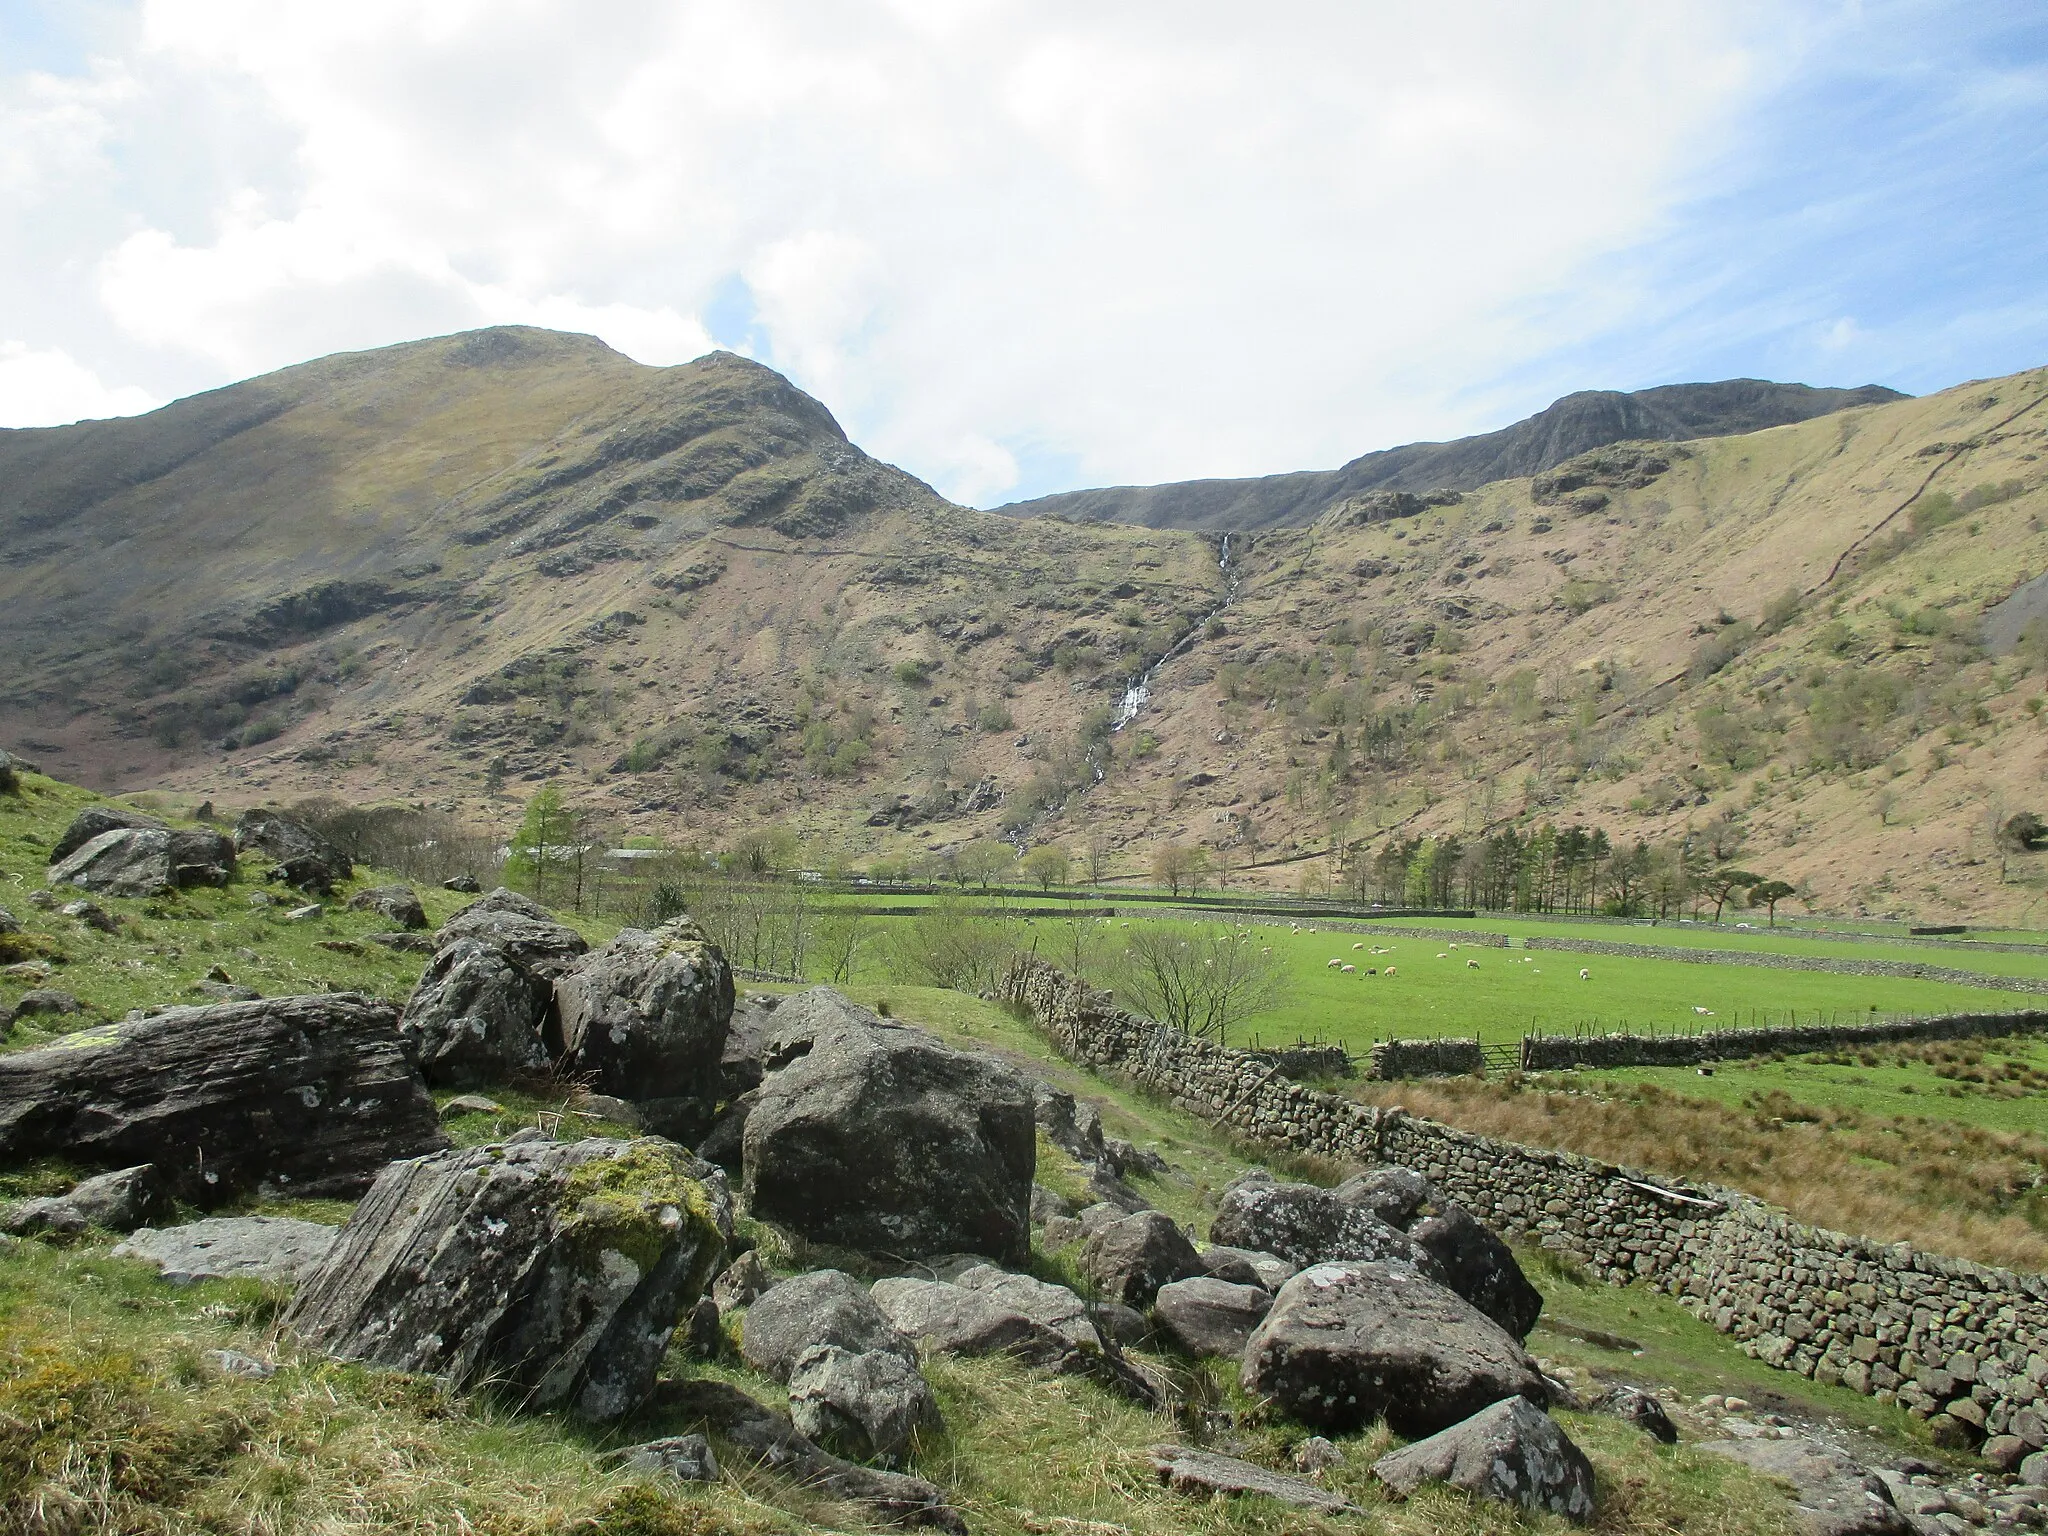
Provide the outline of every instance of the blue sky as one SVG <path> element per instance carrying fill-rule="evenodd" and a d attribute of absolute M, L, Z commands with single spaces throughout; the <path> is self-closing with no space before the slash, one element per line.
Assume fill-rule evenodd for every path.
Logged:
<path fill-rule="evenodd" d="M 1490 430 L 1570 392 L 1743 375 L 1927 391 L 2048 361 L 2048 6 L 1897 0 L 1679 3 L 1299 0 L 1285 8 L 993 0 L 611 0 L 598 10 L 545 0 L 508 8 L 460 1 L 0 0 L 0 426 L 133 411 L 316 355 L 504 321 L 592 331 L 644 363 L 674 365 L 719 344 L 760 357 L 821 397 L 862 445 L 980 506 L 1083 485 L 1316 468 L 1402 441 Z"/>

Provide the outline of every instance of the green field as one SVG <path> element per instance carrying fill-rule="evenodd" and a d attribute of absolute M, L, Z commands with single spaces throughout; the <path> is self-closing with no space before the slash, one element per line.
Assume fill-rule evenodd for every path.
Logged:
<path fill-rule="evenodd" d="M 1386 1037 L 1476 1036 L 1489 1043 L 1513 1043 L 1526 1033 L 1562 1033 L 1583 1028 L 1676 1031 L 1799 1017 L 2014 1011 L 2034 1001 L 2016 993 L 1922 980 L 1692 964 L 1688 962 L 1462 946 L 1427 940 L 1260 925 L 1252 933 L 1289 959 L 1294 994 L 1284 1006 L 1252 1019 L 1230 1044 L 1277 1044 L 1302 1038 L 1340 1043 L 1355 1053 Z M 1350 975 L 1329 969 L 1332 958 L 1358 966 Z M 1112 938 L 1121 919 L 1102 925 Z"/>

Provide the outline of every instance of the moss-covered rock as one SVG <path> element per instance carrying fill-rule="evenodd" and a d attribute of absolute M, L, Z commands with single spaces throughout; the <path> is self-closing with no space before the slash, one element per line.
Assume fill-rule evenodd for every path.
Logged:
<path fill-rule="evenodd" d="M 497 1382 L 533 1405 L 565 1405 L 592 1419 L 613 1419 L 644 1402 L 679 1316 L 702 1294 L 731 1234 L 731 1205 L 722 1174 L 665 1139 L 592 1139 L 571 1143 L 534 1140 L 456 1151 L 390 1166 L 357 1209 L 326 1261 L 303 1285 L 286 1320 L 306 1341 L 337 1356 L 442 1377 L 457 1387 Z"/>

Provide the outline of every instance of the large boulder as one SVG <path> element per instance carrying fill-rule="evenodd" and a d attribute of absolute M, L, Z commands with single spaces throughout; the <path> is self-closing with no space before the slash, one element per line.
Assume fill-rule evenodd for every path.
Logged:
<path fill-rule="evenodd" d="M 1249 1339 L 1271 1309 L 1273 1296 L 1257 1286 L 1230 1283 L 1207 1276 L 1197 1276 L 1161 1286 L 1153 1304 L 1161 1331 L 1182 1349 L 1193 1356 L 1240 1358 Z"/>
<path fill-rule="evenodd" d="M 722 1093 L 721 1063 L 735 1000 L 732 975 L 723 953 L 686 917 L 649 932 L 627 928 L 555 981 L 554 996 L 563 1070 L 595 1090 L 634 1101 L 650 1127 L 693 1145 L 707 1130 Z"/>
<path fill-rule="evenodd" d="M 1552 1419 L 1526 1399 L 1517 1397 L 1500 1401 L 1448 1429 L 1383 1456 L 1373 1466 L 1375 1477 L 1395 1492 L 1406 1497 L 1426 1482 L 1442 1482 L 1482 1497 L 1564 1517 L 1575 1524 L 1587 1523 L 1594 1511 L 1594 1472 L 1587 1458 Z"/>
<path fill-rule="evenodd" d="M 1065 1338 L 1079 1348 L 1099 1348 L 1102 1340 L 1089 1303 L 1067 1287 L 988 1265 L 972 1265 L 955 1274 L 952 1282 L 963 1289 L 980 1294 L 1001 1307 L 1012 1310 Z"/>
<path fill-rule="evenodd" d="M 501 1081 L 513 1074 L 546 1070 L 551 1059 L 544 1039 L 551 1029 L 555 981 L 589 950 L 586 940 L 536 904 L 502 887 L 456 913 L 439 931 L 435 953 L 406 1005 L 400 1025 L 427 1080 L 437 1086 L 458 1087 Z"/>
<path fill-rule="evenodd" d="M 47 863 L 54 866 L 62 862 L 94 839 L 110 831 L 122 829 L 143 829 L 168 830 L 167 824 L 158 818 L 111 804 L 99 804 L 86 807 L 78 812 L 48 853 Z"/>
<path fill-rule="evenodd" d="M 750 1366 L 779 1381 L 787 1381 L 797 1361 L 809 1348 L 830 1344 L 857 1353 L 879 1351 L 893 1353 L 915 1365 L 918 1353 L 913 1342 L 895 1327 L 863 1286 L 841 1271 L 827 1269 L 799 1275 L 770 1288 L 749 1306 L 742 1332 L 741 1355 Z"/>
<path fill-rule="evenodd" d="M 1369 1205 L 1342 1198 L 1337 1192 L 1312 1185 L 1255 1178 L 1239 1181 L 1224 1192 L 1210 1232 L 1215 1243 L 1279 1256 L 1300 1267 L 1336 1261 L 1399 1261 L 1411 1264 L 1427 1263 L 1406 1235 L 1379 1216 Z"/>
<path fill-rule="evenodd" d="M 243 854 L 261 854 L 275 862 L 269 878 L 309 893 L 324 896 L 353 875 L 352 861 L 338 847 L 305 823 L 274 811 L 252 810 L 242 815 L 235 828 L 234 845 Z"/>
<path fill-rule="evenodd" d="M 1031 1091 L 1022 1076 L 991 1056 L 954 1050 L 922 1031 L 888 1023 L 829 989 L 819 988 L 788 999 L 776 1011 L 765 1076 L 747 1115 L 743 1139 L 744 1199 L 753 1216 L 786 1226 L 812 1241 L 908 1257 L 941 1252 L 968 1252 L 1020 1263 L 1029 1250 L 1029 1203 L 1036 1152 Z"/>
<path fill-rule="evenodd" d="M 1897 1506 L 1888 1482 L 1831 1445 L 1802 1436 L 1790 1438 L 1740 1439 L 1702 1443 L 1697 1449 L 1740 1462 L 1758 1473 L 1790 1485 L 1798 1529 L 1810 1536 L 1913 1536 L 1922 1531 L 1968 1529 L 1966 1524 L 1911 1517 Z"/>
<path fill-rule="evenodd" d="M 146 897 L 195 886 L 227 884 L 236 869 L 233 843 L 213 829 L 171 829 L 160 827 L 118 827 L 100 833 L 48 868 L 48 883 L 71 885 L 100 894 L 125 897 Z"/>
<path fill-rule="evenodd" d="M 397 884 L 366 889 L 353 895 L 346 904 L 349 910 L 373 911 L 407 930 L 419 930 L 428 927 L 428 919 L 418 895 L 409 885 Z"/>
<path fill-rule="evenodd" d="M 857 1460 L 895 1463 L 908 1450 L 916 1433 L 939 1424 L 938 1403 L 914 1363 L 886 1350 L 855 1352 L 830 1343 L 809 1347 L 797 1360 L 787 1382 L 792 1420 L 798 1431 L 833 1453 Z"/>
<path fill-rule="evenodd" d="M 337 1227 L 284 1217 L 243 1216 L 210 1218 L 161 1229 L 141 1227 L 112 1250 L 114 1257 L 135 1259 L 155 1265 L 164 1281 L 178 1286 L 209 1279 L 248 1279 L 296 1284 L 323 1263 L 340 1231 Z"/>
<path fill-rule="evenodd" d="M 1542 1295 L 1528 1282 L 1508 1245 L 1461 1206 L 1447 1206 L 1439 1213 L 1416 1224 L 1407 1235 L 1431 1259 L 1434 1275 L 1518 1339 L 1525 1339 L 1539 1318 L 1543 1304 Z"/>
<path fill-rule="evenodd" d="M 118 1168 L 153 1162 L 177 1196 L 205 1208 L 254 1192 L 273 1197 L 353 1196 L 363 1190 L 387 1162 L 446 1147 L 431 1096 L 404 1052 L 391 1005 L 364 996 L 337 993 L 168 1009 L 152 1017 L 82 1029 L 49 1046 L 0 1056 L 0 1157 L 53 1156 Z"/>
<path fill-rule="evenodd" d="M 1425 1176 L 1410 1169 L 1389 1165 L 1355 1176 L 1336 1186 L 1332 1193 L 1346 1203 L 1368 1209 L 1392 1226 L 1406 1231 L 1425 1208 L 1435 1203 L 1435 1193 Z"/>
<path fill-rule="evenodd" d="M 928 1353 L 976 1357 L 999 1354 L 1013 1356 L 1032 1364 L 1055 1369 L 1066 1368 L 1077 1349 L 1067 1332 L 1032 1318 L 1000 1296 L 950 1282 L 902 1277 L 876 1281 L 871 1294 L 890 1323 Z"/>
<path fill-rule="evenodd" d="M 673 1144 L 656 1138 L 559 1143 L 539 1138 L 394 1163 L 377 1179 L 322 1265 L 301 1286 L 284 1321 L 311 1345 L 341 1358 L 442 1377 L 458 1388 L 488 1381 L 508 1387 L 536 1406 L 564 1405 L 594 1420 L 617 1418 L 646 1400 L 679 1317 L 702 1294 L 730 1235 L 731 1206 L 722 1175 Z"/>
<path fill-rule="evenodd" d="M 0 1229 L 15 1235 L 46 1233 L 72 1237 L 94 1227 L 113 1232 L 128 1233 L 150 1222 L 169 1219 L 175 1215 L 175 1201 L 160 1174 L 151 1164 L 141 1164 L 83 1180 L 64 1195 L 21 1200 L 0 1213 Z"/>
<path fill-rule="evenodd" d="M 1157 1211 L 1144 1211 L 1104 1223 L 1091 1232 L 1079 1255 L 1079 1268 L 1112 1300 L 1139 1307 L 1148 1306 L 1163 1285 L 1204 1274 L 1204 1263 L 1191 1242 L 1171 1218 Z"/>
<path fill-rule="evenodd" d="M 1348 1432 L 1383 1417 L 1396 1432 L 1410 1438 L 1438 1433 L 1504 1398 L 1523 1395 L 1540 1404 L 1548 1399 L 1540 1369 L 1519 1343 L 1470 1303 L 1403 1264 L 1344 1263 L 1312 1266 L 1286 1283 L 1243 1354 L 1242 1382 L 1246 1389 L 1270 1398 L 1287 1414 L 1317 1430 Z"/>

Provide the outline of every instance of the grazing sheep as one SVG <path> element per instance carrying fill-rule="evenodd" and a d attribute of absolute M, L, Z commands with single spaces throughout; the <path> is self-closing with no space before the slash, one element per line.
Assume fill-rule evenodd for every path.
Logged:
<path fill-rule="evenodd" d="M 1391 965 L 1384 970 L 1387 976 L 1391 977 L 1396 975 L 1396 967 Z"/>
<path fill-rule="evenodd" d="M 1370 976 L 1376 976 L 1378 973 L 1376 968 L 1368 968 L 1366 974 Z"/>
<path fill-rule="evenodd" d="M 1468 958 L 1465 962 L 1468 968 L 1479 969 L 1479 962 L 1475 959 Z"/>
<path fill-rule="evenodd" d="M 1443 952 L 1438 952 L 1435 958 L 1447 958 L 1447 955 Z"/>
<path fill-rule="evenodd" d="M 1579 973 L 1580 980 L 1590 980 L 1590 970 L 1586 968 L 1582 968 Z"/>
<path fill-rule="evenodd" d="M 1693 1010 L 1696 1015 L 1707 1016 L 1714 1016 L 1714 1011 L 1710 1009 L 1700 1006 L 1695 1006 Z"/>
<path fill-rule="evenodd" d="M 1354 951 L 1366 948 L 1364 942 L 1358 942 L 1351 945 Z"/>
<path fill-rule="evenodd" d="M 1332 958 L 1327 963 L 1327 968 L 1340 968 L 1343 963 L 1340 959 Z"/>
<path fill-rule="evenodd" d="M 1341 972 L 1346 974 L 1355 973 L 1357 967 L 1352 964 L 1344 964 L 1341 968 Z"/>

